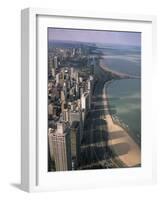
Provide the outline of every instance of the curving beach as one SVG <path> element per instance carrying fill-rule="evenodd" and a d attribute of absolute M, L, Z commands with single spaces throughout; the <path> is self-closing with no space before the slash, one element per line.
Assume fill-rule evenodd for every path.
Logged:
<path fill-rule="evenodd" d="M 100 59 L 100 66 L 102 70 L 109 72 L 116 76 L 119 76 L 121 78 L 129 78 L 140 79 L 140 76 L 136 75 L 126 74 L 128 73 L 119 72 L 115 70 L 110 69 L 107 65 L 108 64 L 105 64 L 103 60 L 105 59 Z"/>
<path fill-rule="evenodd" d="M 114 153 L 119 160 L 120 160 L 128 167 L 140 166 L 141 164 L 141 151 L 139 146 L 138 145 L 129 134 L 128 132 L 119 125 L 114 122 L 111 115 L 110 114 L 106 114 L 105 117 L 106 123 L 107 121 L 108 137 L 108 145 Z M 103 99 L 105 98 L 106 100 L 108 97 L 108 96 L 105 91 L 105 87 L 106 88 L 104 85 L 103 94 Z M 108 101 L 103 101 L 105 109 L 108 109 L 109 105 L 108 106 Z"/>

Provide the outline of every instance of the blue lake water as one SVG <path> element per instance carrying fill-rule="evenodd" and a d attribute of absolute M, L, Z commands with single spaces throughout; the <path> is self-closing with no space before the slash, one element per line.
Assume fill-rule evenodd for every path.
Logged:
<path fill-rule="evenodd" d="M 121 80 L 116 80 L 111 83 L 106 89 L 108 94 L 109 100 L 110 105 L 114 115 L 121 123 L 126 125 L 130 133 L 135 140 L 140 146 L 141 142 L 141 79 L 123 79 Z M 107 46 L 101 51 L 104 53 L 104 57 L 103 61 L 105 65 L 107 65 L 110 69 L 121 72 L 129 74 L 141 76 L 141 49 L 138 47 L 122 46 L 110 45 L 112 46 Z"/>
<path fill-rule="evenodd" d="M 116 115 L 121 123 L 123 123 L 128 126 L 129 131 L 132 136 L 139 145 L 141 141 L 141 95 L 140 90 L 141 84 L 140 79 L 127 79 L 125 80 L 118 80 L 114 81 L 106 88 L 108 95 L 109 99 L 109 103 L 111 107 L 111 111 L 112 109 L 115 116 Z"/>

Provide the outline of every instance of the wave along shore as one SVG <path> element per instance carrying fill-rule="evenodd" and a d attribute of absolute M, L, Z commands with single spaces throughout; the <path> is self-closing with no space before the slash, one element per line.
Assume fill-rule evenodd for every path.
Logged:
<path fill-rule="evenodd" d="M 116 156 L 116 158 L 120 159 L 127 167 L 131 167 L 140 166 L 141 164 L 141 151 L 139 146 L 138 145 L 125 129 L 118 124 L 114 122 L 112 117 L 109 113 L 105 115 L 105 119 L 107 124 L 108 136 L 108 145 L 114 153 Z M 105 109 L 109 109 L 108 96 L 106 90 L 106 84 L 110 84 L 107 81 L 104 85 L 102 97 L 108 100 L 104 101 L 103 102 Z M 105 67 L 101 67 L 101 63 L 100 62 L 100 67 L 104 69 L 102 70 L 105 70 Z M 106 71 L 108 71 L 108 68 L 106 68 Z"/>

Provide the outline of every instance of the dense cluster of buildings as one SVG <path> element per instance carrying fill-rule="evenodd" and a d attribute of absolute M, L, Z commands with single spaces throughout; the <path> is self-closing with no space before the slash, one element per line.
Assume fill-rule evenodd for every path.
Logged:
<path fill-rule="evenodd" d="M 85 120 L 88 115 L 89 111 L 91 107 L 91 98 L 93 89 L 94 81 L 93 71 L 92 64 L 89 73 L 82 72 L 79 66 L 75 68 L 68 62 L 63 62 L 68 58 L 82 57 L 86 55 L 82 53 L 81 48 L 72 48 L 67 50 L 64 48 L 56 48 L 53 52 L 48 55 L 48 137 L 50 166 L 50 171 L 76 170 L 80 163 L 80 146 L 84 130 L 84 126 Z"/>

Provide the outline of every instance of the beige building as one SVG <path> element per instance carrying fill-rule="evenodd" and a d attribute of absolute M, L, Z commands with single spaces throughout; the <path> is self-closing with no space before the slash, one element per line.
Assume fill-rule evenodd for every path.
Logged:
<path fill-rule="evenodd" d="M 69 129 L 66 127 L 64 123 L 57 123 L 57 130 L 49 129 L 49 135 L 48 133 L 49 139 L 49 146 L 50 156 L 52 161 L 55 162 L 55 167 L 56 171 L 62 171 L 71 170 L 71 151 L 70 134 Z"/>
<path fill-rule="evenodd" d="M 57 56 L 55 56 L 54 59 L 54 66 L 56 70 L 58 67 L 58 63 Z"/>
<path fill-rule="evenodd" d="M 55 115 L 54 104 L 52 103 L 51 102 L 48 106 L 48 117 L 49 119 L 53 118 L 54 113 Z"/>
<path fill-rule="evenodd" d="M 69 110 L 68 109 L 64 109 L 62 113 L 63 113 L 63 119 L 65 122 L 69 122 L 70 120 L 69 116 L 70 118 L 69 114 Z"/>

